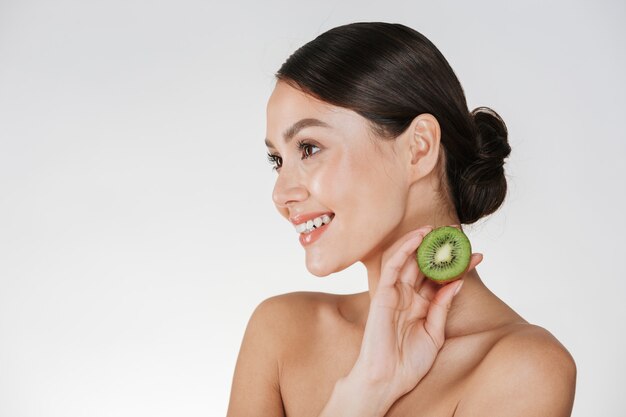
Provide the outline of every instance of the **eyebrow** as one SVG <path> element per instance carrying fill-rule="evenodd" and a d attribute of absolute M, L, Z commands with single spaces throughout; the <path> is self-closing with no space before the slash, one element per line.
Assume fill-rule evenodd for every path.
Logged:
<path fill-rule="evenodd" d="M 331 127 L 330 125 L 318 119 L 312 118 L 306 118 L 302 119 L 295 123 L 283 133 L 283 137 L 286 144 L 301 130 L 307 127 L 317 126 L 322 127 Z M 265 141 L 265 145 L 268 147 L 275 148 L 271 141 L 266 138 Z"/>

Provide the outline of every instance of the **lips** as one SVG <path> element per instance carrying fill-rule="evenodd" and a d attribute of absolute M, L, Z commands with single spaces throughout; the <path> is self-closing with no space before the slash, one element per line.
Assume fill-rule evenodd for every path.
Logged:
<path fill-rule="evenodd" d="M 308 233 L 299 233 L 299 239 L 300 243 L 304 246 L 310 245 L 319 239 L 322 234 L 327 230 L 330 224 L 325 224 L 320 227 L 316 228 L 312 231 Z"/>
<path fill-rule="evenodd" d="M 330 223 L 335 216 L 323 215 L 315 218 L 311 220 L 295 225 L 295 231 L 298 233 L 309 233 L 314 230 L 322 227 L 322 226 Z"/>
<path fill-rule="evenodd" d="M 305 222 L 309 220 L 312 220 L 325 214 L 329 215 L 330 217 L 334 216 L 334 213 L 330 212 L 323 212 L 319 211 L 321 212 L 314 212 L 306 213 L 295 215 L 289 218 L 290 221 L 294 226 Z"/>
<path fill-rule="evenodd" d="M 304 246 L 310 245 L 319 239 L 321 235 L 325 232 L 335 215 L 333 212 L 317 211 L 319 212 L 312 212 L 295 215 L 289 218 L 290 222 L 295 226 L 302 225 L 307 222 L 322 216 L 326 215 L 332 218 L 330 223 L 323 224 L 319 227 L 315 227 L 311 232 L 299 232 L 299 239 L 300 243 Z"/>

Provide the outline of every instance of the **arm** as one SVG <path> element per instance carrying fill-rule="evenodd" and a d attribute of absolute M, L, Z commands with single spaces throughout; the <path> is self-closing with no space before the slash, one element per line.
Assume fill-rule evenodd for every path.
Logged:
<path fill-rule="evenodd" d="M 330 398 L 322 411 L 318 417 L 332 417 L 336 416 L 347 417 L 376 417 L 383 416 L 394 402 L 389 400 L 390 397 L 384 384 L 379 384 L 373 381 L 368 381 L 367 377 L 360 377 L 353 372 L 337 381 Z"/>
<path fill-rule="evenodd" d="M 234 372 L 227 417 L 284 417 L 285 415 L 280 393 L 278 360 L 279 356 L 280 326 L 276 326 L 280 321 L 280 311 L 282 307 L 280 297 L 271 297 L 257 306 L 250 319 L 245 332 Z"/>
<path fill-rule="evenodd" d="M 576 365 L 568 351 L 546 330 L 536 326 L 531 327 L 505 337 L 493 347 L 469 384 L 469 391 L 460 402 L 455 413 L 455 417 L 487 417 L 491 416 L 506 417 L 570 417 L 573 405 L 576 380 Z"/>
<path fill-rule="evenodd" d="M 348 375 L 337 382 L 329 400 L 319 417 L 343 416 L 382 417 L 397 400 L 415 387 L 428 372 L 444 342 L 446 318 L 454 296 L 461 287 L 463 280 L 441 286 L 425 279 L 415 260 L 415 252 L 425 234 L 432 228 L 426 227 L 408 233 L 387 250 L 383 256 L 381 276 L 371 302 L 359 355 L 354 366 Z M 474 269 L 482 259 L 482 254 L 473 254 L 467 271 Z"/>

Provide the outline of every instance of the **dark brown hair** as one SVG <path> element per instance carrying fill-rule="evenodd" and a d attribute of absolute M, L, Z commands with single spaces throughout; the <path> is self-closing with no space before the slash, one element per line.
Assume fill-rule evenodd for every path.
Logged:
<path fill-rule="evenodd" d="M 505 198 L 507 186 L 503 165 L 511 150 L 507 138 L 507 128 L 501 117 L 488 107 L 479 107 L 469 112 L 462 87 L 451 67 L 438 49 L 422 34 L 404 25 L 380 22 L 358 22 L 332 28 L 296 50 L 277 71 L 276 77 L 325 102 L 355 111 L 369 121 L 375 133 L 383 139 L 392 139 L 403 133 L 418 114 L 430 113 L 438 120 L 441 131 L 441 143 L 445 156 L 445 186 L 461 224 L 470 224 L 498 209 Z"/>

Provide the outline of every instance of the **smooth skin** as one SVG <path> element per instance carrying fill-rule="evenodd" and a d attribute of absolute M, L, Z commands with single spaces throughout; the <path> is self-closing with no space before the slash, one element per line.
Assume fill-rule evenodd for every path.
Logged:
<path fill-rule="evenodd" d="M 287 219 L 295 214 L 330 211 L 336 215 L 318 241 L 304 247 L 307 270 L 322 278 L 360 261 L 367 269 L 369 290 L 364 293 L 343 295 L 307 292 L 286 293 L 263 301 L 254 311 L 245 332 L 233 378 L 228 417 L 251 416 L 462 416 L 501 417 L 570 416 L 575 392 L 576 366 L 570 354 L 547 330 L 527 322 L 486 288 L 475 269 L 484 256 L 472 253 L 470 268 L 461 279 L 442 286 L 424 278 L 415 262 L 415 252 L 425 234 L 434 227 L 459 224 L 441 182 L 443 153 L 440 143 L 441 132 L 437 120 L 430 114 L 419 114 L 404 133 L 390 142 L 373 137 L 366 119 L 349 110 L 328 105 L 279 80 L 270 98 L 267 110 L 269 152 L 277 157 L 278 174 L 272 197 L 279 213 Z M 321 119 L 327 126 L 309 126 L 297 132 L 291 141 L 285 141 L 282 133 L 302 118 Z M 296 146 L 299 139 L 309 144 Z"/>
<path fill-rule="evenodd" d="M 430 369 L 445 340 L 445 321 L 453 297 L 461 288 L 463 281 L 438 289 L 434 283 L 426 281 L 413 258 L 416 250 L 423 238 L 433 228 L 423 228 L 404 237 L 398 249 L 385 265 L 377 291 L 372 300 L 365 329 L 360 355 L 355 366 L 355 371 L 365 376 L 370 383 L 383 383 L 389 396 L 393 401 L 413 389 L 417 383 Z M 482 259 L 482 255 L 476 255 L 471 260 L 470 269 L 474 268 Z"/>

